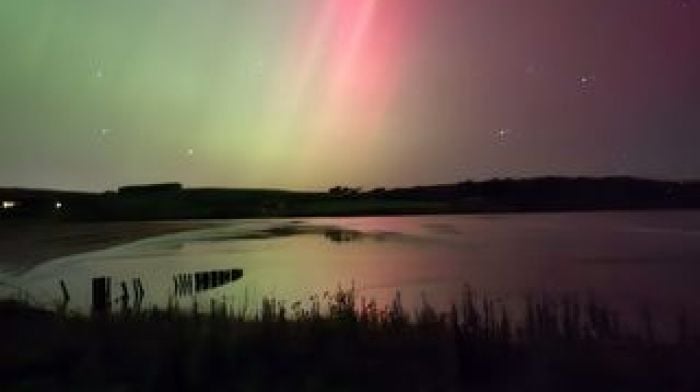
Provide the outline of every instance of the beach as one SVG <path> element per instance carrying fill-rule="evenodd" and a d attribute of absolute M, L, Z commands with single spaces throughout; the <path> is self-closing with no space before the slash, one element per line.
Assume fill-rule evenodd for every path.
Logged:
<path fill-rule="evenodd" d="M 55 258 L 98 250 L 143 239 L 167 234 L 213 227 L 217 223 L 204 221 L 156 221 L 142 222 L 138 221 L 128 222 L 63 222 L 18 220 L 2 222 L 0 226 L 0 270 L 15 272 L 21 272 L 41 263 Z"/>

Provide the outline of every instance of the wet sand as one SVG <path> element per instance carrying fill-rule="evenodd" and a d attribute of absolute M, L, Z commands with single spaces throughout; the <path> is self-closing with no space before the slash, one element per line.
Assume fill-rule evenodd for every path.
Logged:
<path fill-rule="evenodd" d="M 26 270 L 40 263 L 59 257 L 98 250 L 147 238 L 166 234 L 206 228 L 216 226 L 216 222 L 198 221 L 129 222 L 96 222 L 86 223 L 15 221 L 0 222 L 0 271 L 13 272 L 18 272 Z"/>

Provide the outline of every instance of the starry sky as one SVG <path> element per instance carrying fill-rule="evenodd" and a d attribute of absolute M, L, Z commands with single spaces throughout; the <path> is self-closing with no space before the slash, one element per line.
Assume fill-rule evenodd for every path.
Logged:
<path fill-rule="evenodd" d="M 3 0 L 0 4 L 0 185 L 93 190 L 103 190 L 130 183 L 178 181 L 190 186 L 265 187 L 316 190 L 339 184 L 370 187 L 453 182 L 468 179 L 546 175 L 632 175 L 659 178 L 700 178 L 700 0 L 92 0 Z"/>

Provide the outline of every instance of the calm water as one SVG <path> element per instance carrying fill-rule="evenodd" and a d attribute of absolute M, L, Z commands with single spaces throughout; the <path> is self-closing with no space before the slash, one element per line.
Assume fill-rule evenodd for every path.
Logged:
<path fill-rule="evenodd" d="M 91 307 L 93 277 L 110 277 L 112 298 L 122 295 L 122 281 L 133 301 L 133 281 L 138 279 L 143 289 L 142 306 L 163 306 L 175 298 L 183 307 L 196 301 L 207 306 L 212 298 L 241 306 L 245 299 L 255 305 L 265 294 L 292 302 L 342 285 L 347 287 L 354 283 L 360 295 L 385 303 L 400 289 L 405 306 L 417 305 L 423 292 L 430 303 L 442 308 L 457 300 L 465 283 L 479 291 L 510 301 L 520 300 L 529 294 L 550 293 L 578 293 L 584 296 L 591 295 L 617 308 L 635 309 L 644 304 L 659 312 L 675 312 L 682 307 L 690 311 L 700 310 L 700 212 L 592 213 L 299 219 L 229 221 L 216 228 L 164 236 L 96 252 L 52 260 L 20 275 L 2 274 L 2 280 L 24 289 L 38 302 L 49 304 L 60 301 L 62 294 L 59 282 L 64 281 L 71 298 L 69 307 L 85 311 Z M 210 272 L 242 270 L 242 278 L 222 272 L 214 276 Z M 17 293 L 5 287 L 5 296 Z"/>

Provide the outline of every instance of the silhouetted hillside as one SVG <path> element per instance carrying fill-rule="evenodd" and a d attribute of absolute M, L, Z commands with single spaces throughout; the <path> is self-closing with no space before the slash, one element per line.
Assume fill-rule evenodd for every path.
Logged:
<path fill-rule="evenodd" d="M 457 184 L 426 186 L 390 190 L 378 193 L 383 197 L 402 199 L 411 199 L 455 202 L 459 205 L 466 207 L 471 203 L 481 203 L 492 208 L 521 209 L 615 209 L 693 207 L 700 206 L 700 182 L 682 182 L 647 180 L 629 177 L 580 178 L 552 177 L 539 177 L 527 179 L 494 179 L 480 182 L 468 181 Z"/>
<path fill-rule="evenodd" d="M 0 189 L 0 200 L 6 208 L 0 209 L 0 216 L 92 220 L 146 220 L 300 216 L 338 216 L 380 214 L 410 214 L 590 210 L 700 208 L 700 181 L 662 181 L 623 177 L 588 178 L 540 177 L 527 179 L 495 179 L 484 181 L 466 181 L 462 183 L 390 189 L 379 188 L 367 191 L 356 188 L 337 186 L 326 192 L 301 192 L 277 190 L 235 189 L 187 189 L 178 184 L 162 184 L 120 187 L 119 192 L 107 192 L 102 194 L 18 189 Z"/>

